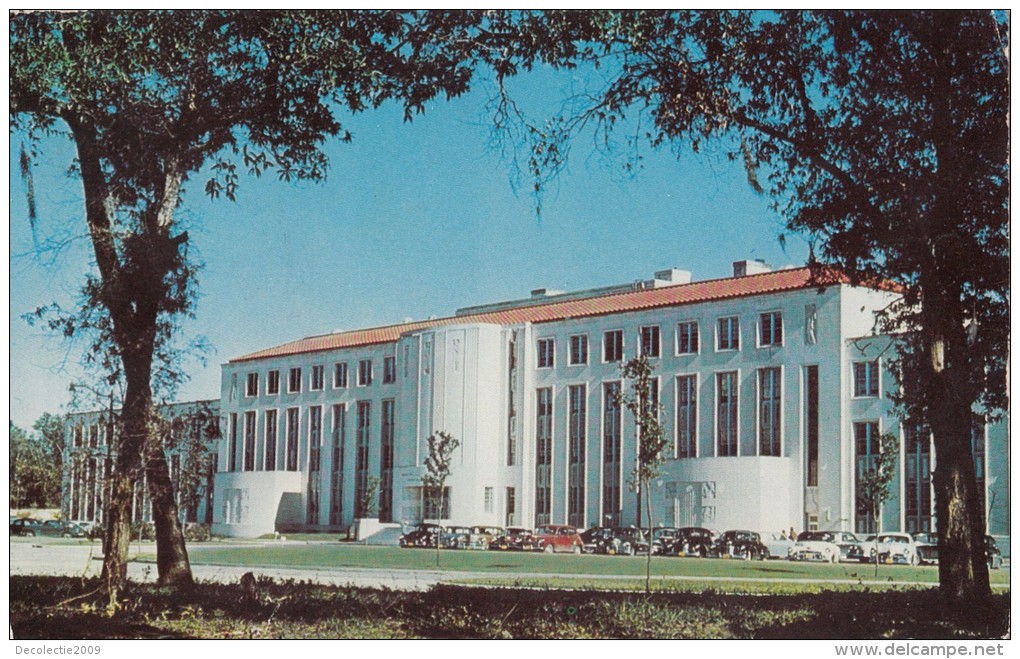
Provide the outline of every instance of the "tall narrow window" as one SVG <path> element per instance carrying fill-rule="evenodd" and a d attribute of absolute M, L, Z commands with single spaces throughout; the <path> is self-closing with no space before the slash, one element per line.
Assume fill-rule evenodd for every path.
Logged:
<path fill-rule="evenodd" d="M 739 455 L 738 442 L 738 406 L 737 373 L 732 371 L 716 374 L 716 431 L 717 457 L 734 456 Z"/>
<path fill-rule="evenodd" d="M 238 423 L 236 413 L 231 413 L 230 418 L 230 432 L 229 459 L 230 471 L 241 471 L 238 453 L 238 431 L 237 427 Z"/>
<path fill-rule="evenodd" d="M 853 366 L 854 384 L 854 396 L 859 397 L 873 397 L 878 395 L 879 388 L 878 373 L 878 360 L 864 361 L 854 362 Z"/>
<path fill-rule="evenodd" d="M 517 407 L 516 403 L 517 389 L 517 357 L 516 353 L 517 343 L 514 337 L 509 341 L 508 348 L 507 414 L 507 448 L 506 463 L 508 467 L 516 464 L 517 452 Z"/>
<path fill-rule="evenodd" d="M 680 322 L 677 327 L 677 354 L 681 355 L 686 354 L 696 354 L 699 350 L 699 343 L 698 326 L 696 321 Z"/>
<path fill-rule="evenodd" d="M 812 365 L 805 367 L 806 390 L 805 395 L 805 429 L 807 445 L 807 486 L 812 487 L 818 487 L 819 447 L 819 387 L 818 366 Z"/>
<path fill-rule="evenodd" d="M 383 522 L 392 522 L 393 482 L 394 454 L 394 399 L 382 400 L 380 475 L 380 488 L 379 519 Z"/>
<path fill-rule="evenodd" d="M 373 376 L 372 360 L 362 360 L 359 362 L 358 373 L 358 379 L 357 386 L 367 386 L 371 385 Z"/>
<path fill-rule="evenodd" d="M 322 406 L 314 406 L 309 409 L 309 448 L 308 481 L 307 524 L 312 525 L 318 525 L 319 519 L 321 482 L 320 478 L 321 466 L 322 420 Z"/>
<path fill-rule="evenodd" d="M 739 350 L 740 345 L 739 338 L 739 317 L 725 317 L 718 320 L 717 341 L 717 346 L 718 350 Z"/>
<path fill-rule="evenodd" d="M 516 506 L 515 487 L 507 487 L 505 491 L 505 526 L 512 526 L 516 524 Z"/>
<path fill-rule="evenodd" d="M 254 397 L 258 395 L 258 381 L 259 377 L 257 372 L 251 372 L 247 374 L 245 390 L 245 397 Z"/>
<path fill-rule="evenodd" d="M 929 532 L 934 530 L 932 522 L 931 453 L 930 433 L 923 424 L 907 423 L 903 425 L 903 431 L 906 457 L 905 470 L 906 500 L 905 505 L 907 533 Z"/>
<path fill-rule="evenodd" d="M 624 351 L 624 339 L 622 330 L 612 330 L 604 333 L 603 344 L 603 362 L 608 363 L 623 361 Z"/>
<path fill-rule="evenodd" d="M 300 412 L 299 408 L 290 408 L 287 410 L 286 449 L 286 471 L 298 471 L 299 421 Z"/>
<path fill-rule="evenodd" d="M 871 508 L 863 498 L 861 492 L 861 479 L 873 465 L 874 458 L 878 451 L 878 442 L 879 428 L 877 422 L 856 422 L 853 426 L 854 430 L 855 450 L 855 485 L 857 492 L 857 497 L 855 531 L 859 533 L 873 533 L 877 531 L 873 512 Z"/>
<path fill-rule="evenodd" d="M 494 488 L 490 486 L 485 486 L 483 490 L 483 506 L 484 512 L 491 513 L 494 511 L 494 504 L 493 500 L 494 496 Z"/>
<path fill-rule="evenodd" d="M 538 526 L 550 523 L 551 501 L 552 433 L 552 388 L 539 388 L 537 392 L 536 419 L 536 476 L 535 525 Z"/>
<path fill-rule="evenodd" d="M 335 364 L 334 370 L 333 385 L 334 388 L 346 388 L 348 385 L 348 364 L 345 362 L 340 362 Z"/>
<path fill-rule="evenodd" d="M 267 382 L 266 393 L 270 395 L 275 395 L 279 394 L 280 386 L 280 375 L 279 370 L 270 370 L 267 375 Z"/>
<path fill-rule="evenodd" d="M 568 391 L 568 443 L 568 524 L 580 528 L 584 528 L 585 504 L 585 494 L 586 394 L 586 385 L 572 385 Z"/>
<path fill-rule="evenodd" d="M 289 370 L 288 391 L 290 393 L 298 393 L 301 391 L 302 377 L 302 368 L 292 368 Z"/>
<path fill-rule="evenodd" d="M 330 518 L 330 524 L 335 526 L 343 524 L 343 479 L 345 452 L 346 406 L 342 404 L 333 405 L 332 444 Z"/>
<path fill-rule="evenodd" d="M 264 463 L 266 471 L 276 471 L 277 455 L 278 421 L 278 414 L 277 410 L 267 410 L 265 413 L 265 450 Z"/>
<path fill-rule="evenodd" d="M 758 385 L 759 393 L 758 426 L 759 455 L 766 456 L 781 456 L 781 370 L 777 367 L 759 369 Z"/>
<path fill-rule="evenodd" d="M 311 373 L 311 377 L 310 390 L 322 390 L 324 387 L 324 365 L 313 365 Z"/>
<path fill-rule="evenodd" d="M 384 359 L 384 363 L 383 384 L 393 384 L 396 380 L 396 360 L 395 356 L 386 356 Z"/>
<path fill-rule="evenodd" d="M 640 328 L 640 349 L 641 355 L 651 358 L 658 358 L 660 355 L 660 328 L 657 326 L 646 326 Z"/>
<path fill-rule="evenodd" d="M 617 399 L 620 389 L 620 382 L 612 382 L 603 384 L 603 475 L 602 522 L 607 526 L 617 526 L 621 524 L 622 501 L 621 495 L 622 485 L 622 458 L 621 453 L 622 423 L 621 410 Z"/>
<path fill-rule="evenodd" d="M 253 471 L 255 468 L 255 450 L 256 428 L 256 414 L 253 410 L 244 413 L 244 444 L 243 467 L 244 471 Z"/>
<path fill-rule="evenodd" d="M 568 363 L 571 365 L 580 365 L 587 364 L 588 358 L 588 337 L 584 334 L 574 335 L 570 337 Z"/>
<path fill-rule="evenodd" d="M 760 314 L 759 321 L 759 345 L 762 347 L 768 347 L 781 346 L 783 343 L 783 331 L 782 316 L 781 312 L 775 311 Z"/>
<path fill-rule="evenodd" d="M 537 368 L 553 368 L 555 359 L 555 348 L 554 339 L 550 338 L 538 339 L 537 346 Z"/>
<path fill-rule="evenodd" d="M 365 496 L 369 471 L 369 447 L 370 425 L 370 413 L 371 405 L 370 401 L 358 401 L 357 406 L 356 462 L 355 467 L 355 517 L 361 518 L 366 516 Z"/>
<path fill-rule="evenodd" d="M 682 375 L 677 377 L 677 392 L 676 449 L 675 454 L 677 458 L 697 458 L 697 375 Z"/>

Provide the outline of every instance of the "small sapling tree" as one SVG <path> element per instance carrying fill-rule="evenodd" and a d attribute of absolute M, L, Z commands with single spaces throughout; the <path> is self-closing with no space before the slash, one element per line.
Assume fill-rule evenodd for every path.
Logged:
<path fill-rule="evenodd" d="M 873 545 L 875 569 L 875 575 L 878 575 L 879 554 L 878 549 L 878 538 L 882 531 L 881 516 L 882 506 L 891 496 L 890 485 L 895 475 L 896 455 L 898 445 L 897 438 L 890 433 L 883 433 L 878 437 L 874 452 L 868 456 L 865 469 L 858 477 L 857 490 L 858 511 L 869 511 L 875 521 L 875 541 Z"/>
<path fill-rule="evenodd" d="M 429 436 L 427 440 L 427 456 L 425 462 L 426 471 L 422 478 L 424 494 L 435 514 L 437 526 L 441 526 L 445 492 L 445 484 L 450 472 L 453 452 L 460 445 L 460 441 L 445 431 L 438 431 Z M 440 537 L 437 532 L 436 541 L 436 566 L 440 564 Z"/>

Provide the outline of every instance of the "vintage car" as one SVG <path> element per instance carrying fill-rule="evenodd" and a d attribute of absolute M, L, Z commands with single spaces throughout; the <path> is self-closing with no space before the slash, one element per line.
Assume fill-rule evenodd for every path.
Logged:
<path fill-rule="evenodd" d="M 504 530 L 499 527 L 489 526 L 472 526 L 469 533 L 467 548 L 485 550 L 489 549 L 492 541 L 502 535 Z"/>
<path fill-rule="evenodd" d="M 920 564 L 938 564 L 938 538 L 936 533 L 930 532 L 920 532 L 912 534 L 917 548 L 917 550 Z"/>
<path fill-rule="evenodd" d="M 438 525 L 430 523 L 421 523 L 414 526 L 408 531 L 401 535 L 398 542 L 400 547 L 409 548 L 436 548 L 437 539 L 444 529 Z"/>
<path fill-rule="evenodd" d="M 534 542 L 536 550 L 547 553 L 562 552 L 578 554 L 582 553 L 583 543 L 576 529 L 572 526 L 558 525 L 546 525 L 536 529 Z"/>
<path fill-rule="evenodd" d="M 675 553 L 674 545 L 676 541 L 678 529 L 671 527 L 661 527 L 652 530 L 652 553 L 656 555 L 667 555 Z"/>
<path fill-rule="evenodd" d="M 56 520 L 49 520 L 43 521 L 33 518 L 16 518 L 10 522 L 10 535 L 21 536 L 46 536 L 72 538 L 86 537 L 87 533 L 81 526 L 72 522 L 67 522 Z"/>
<path fill-rule="evenodd" d="M 602 529 L 603 532 L 596 535 L 595 553 L 602 553 L 612 555 L 635 555 L 639 553 L 648 553 L 648 544 L 643 532 L 634 526 Z"/>
<path fill-rule="evenodd" d="M 830 562 L 848 561 L 853 562 L 862 562 L 866 556 L 860 541 L 854 534 L 843 531 L 805 531 L 798 536 L 797 541 L 790 549 L 787 556 L 791 560 Z"/>
<path fill-rule="evenodd" d="M 472 528 L 463 526 L 448 526 L 440 533 L 440 542 L 442 547 L 452 549 L 462 549 L 467 548 Z"/>
<path fill-rule="evenodd" d="M 757 559 L 765 560 L 768 550 L 762 542 L 758 533 L 745 530 L 728 530 L 721 534 L 715 542 L 713 549 L 713 556 L 723 558 L 742 558 L 746 560 Z"/>
<path fill-rule="evenodd" d="M 868 548 L 869 561 L 874 561 L 877 552 L 878 561 L 884 563 L 917 565 L 921 562 L 916 543 L 911 535 L 906 533 L 882 533 L 877 535 L 877 542 L 872 542 Z"/>
<path fill-rule="evenodd" d="M 1001 552 L 992 536 L 986 535 L 985 538 L 985 553 L 989 568 L 993 570 L 1001 568 L 1003 561 Z"/>
<path fill-rule="evenodd" d="M 673 552 L 678 556 L 689 556 L 706 557 L 712 554 L 714 547 L 714 533 L 708 529 L 699 527 L 681 527 L 677 532 Z"/>
<path fill-rule="evenodd" d="M 785 532 L 767 532 L 761 534 L 762 543 L 766 546 L 767 552 L 767 558 L 778 559 L 787 559 L 789 552 L 795 541 L 790 539 Z"/>
<path fill-rule="evenodd" d="M 507 527 L 503 532 L 490 543 L 489 550 L 500 550 L 531 551 L 535 549 L 535 543 L 534 536 L 531 530 L 523 527 Z"/>
<path fill-rule="evenodd" d="M 579 534 L 582 541 L 582 552 L 590 554 L 595 553 L 597 548 L 604 538 L 612 533 L 612 529 L 605 527 L 593 527 L 587 529 Z"/>

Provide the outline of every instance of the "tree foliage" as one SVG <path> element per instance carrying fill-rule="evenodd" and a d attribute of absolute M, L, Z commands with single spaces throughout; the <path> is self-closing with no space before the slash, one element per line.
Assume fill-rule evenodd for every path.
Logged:
<path fill-rule="evenodd" d="M 528 69 L 542 63 L 563 68 L 590 66 L 603 71 L 606 86 L 578 95 L 563 114 L 543 123 L 527 122 L 522 134 L 533 141 L 528 162 L 537 190 L 565 163 L 573 136 L 592 129 L 604 145 L 625 124 L 627 144 L 685 145 L 697 152 L 711 144 L 745 166 L 751 187 L 770 196 L 789 230 L 808 235 L 813 260 L 836 266 L 856 283 L 894 282 L 903 298 L 885 313 L 883 329 L 901 333 L 896 369 L 902 383 L 917 383 L 911 396 L 900 401 L 905 415 L 926 420 L 933 431 L 937 456 L 936 509 L 942 541 L 940 574 L 943 591 L 955 600 L 987 600 L 990 594 L 982 547 L 983 515 L 979 508 L 969 439 L 972 408 L 1004 411 L 1009 322 L 1008 143 L 1008 14 L 985 11 L 795 11 L 722 11 L 533 12 L 501 15 L 507 48 L 490 54 L 498 70 Z M 506 96 L 498 106 L 497 123 L 519 126 L 522 119 Z"/>
<path fill-rule="evenodd" d="M 59 425 L 59 435 L 55 437 L 53 423 L 60 423 L 59 417 L 45 414 L 32 425 L 36 432 L 29 433 L 10 422 L 9 427 L 9 501 L 11 508 L 60 508 L 63 425 Z"/>
<path fill-rule="evenodd" d="M 442 431 L 438 431 L 427 437 L 427 452 L 425 462 L 425 471 L 422 477 L 423 492 L 436 514 L 437 524 L 441 525 L 446 485 L 447 480 L 451 472 L 452 459 L 454 452 L 460 445 L 460 441 L 449 433 Z M 436 561 L 439 566 L 440 535 L 436 535 Z"/>
<path fill-rule="evenodd" d="M 893 495 L 890 487 L 897 474 L 897 457 L 899 442 L 896 436 L 890 433 L 882 433 L 877 438 L 874 452 L 870 454 L 864 469 L 857 475 L 856 490 L 858 512 L 870 514 L 876 522 L 876 532 L 875 545 L 877 548 L 878 536 L 882 531 L 882 506 Z M 879 558 L 877 549 L 874 556 L 876 575 L 877 576 Z"/>

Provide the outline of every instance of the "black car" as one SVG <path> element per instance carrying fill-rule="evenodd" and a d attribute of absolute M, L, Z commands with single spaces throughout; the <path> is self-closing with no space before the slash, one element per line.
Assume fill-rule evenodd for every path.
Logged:
<path fill-rule="evenodd" d="M 613 555 L 634 555 L 648 552 L 648 543 L 642 531 L 635 527 L 620 527 L 609 529 L 601 529 L 601 533 L 595 534 L 595 553 L 603 553 Z"/>
<path fill-rule="evenodd" d="M 409 531 L 401 535 L 399 542 L 399 547 L 410 548 L 435 548 L 437 543 L 438 538 L 444 529 L 439 525 L 428 523 L 421 523 L 416 525 Z"/>
<path fill-rule="evenodd" d="M 652 535 L 652 552 L 656 555 L 667 555 L 675 553 L 675 545 L 677 537 L 678 529 L 671 527 L 661 527 L 653 530 Z"/>
<path fill-rule="evenodd" d="M 714 556 L 721 557 L 742 558 L 747 560 L 754 559 L 764 560 L 768 555 L 768 550 L 762 542 L 759 533 L 745 530 L 730 530 L 723 533 L 716 541 L 714 547 Z"/>
<path fill-rule="evenodd" d="M 502 534 L 493 539 L 488 548 L 492 550 L 507 551 L 505 550 L 520 551 L 533 551 L 537 548 L 533 532 L 529 529 L 521 527 L 507 527 Z"/>
<path fill-rule="evenodd" d="M 713 553 L 714 545 L 714 534 L 710 530 L 699 527 L 683 527 L 677 530 L 672 549 L 670 553 L 680 556 L 688 556 L 707 557 Z"/>
<path fill-rule="evenodd" d="M 999 569 L 1002 565 L 1002 555 L 993 537 L 986 535 L 985 538 L 985 555 L 990 570 Z"/>

